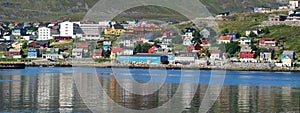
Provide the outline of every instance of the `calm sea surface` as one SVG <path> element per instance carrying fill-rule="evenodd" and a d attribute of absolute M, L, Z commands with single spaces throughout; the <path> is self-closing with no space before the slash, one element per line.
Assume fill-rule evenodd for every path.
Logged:
<path fill-rule="evenodd" d="M 243 72 L 229 71 L 225 72 L 221 71 L 214 72 L 210 71 L 192 71 L 170 70 L 166 71 L 160 70 L 152 70 L 132 69 L 128 70 L 124 69 L 116 69 L 118 70 L 99 68 L 50 68 L 28 67 L 23 70 L 0 70 L 0 112 L 94 112 L 129 112 L 125 109 L 133 110 L 140 112 L 161 108 L 169 109 L 161 112 L 170 112 L 175 113 L 180 112 L 191 113 L 198 112 L 200 107 L 206 105 L 203 101 L 207 95 L 213 107 L 207 107 L 209 112 L 223 113 L 228 112 L 234 113 L 239 112 L 300 112 L 300 73 L 262 72 Z M 162 84 L 157 91 L 150 93 L 153 89 L 147 88 L 140 89 L 135 83 L 144 84 L 148 83 L 154 86 Z M 214 102 L 214 94 L 218 94 L 218 90 L 220 93 Z M 131 92 L 131 90 L 139 91 L 139 93 Z M 147 95 L 140 95 L 141 92 Z M 154 74 L 149 77 L 149 73 Z M 225 76 L 221 76 L 222 72 Z M 166 105 L 170 103 L 173 105 Z"/>

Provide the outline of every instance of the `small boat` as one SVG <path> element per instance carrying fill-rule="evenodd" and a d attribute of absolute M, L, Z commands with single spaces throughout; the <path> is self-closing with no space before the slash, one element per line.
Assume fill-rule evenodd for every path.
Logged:
<path fill-rule="evenodd" d="M 0 69 L 25 69 L 25 63 L 23 62 L 0 62 Z"/>

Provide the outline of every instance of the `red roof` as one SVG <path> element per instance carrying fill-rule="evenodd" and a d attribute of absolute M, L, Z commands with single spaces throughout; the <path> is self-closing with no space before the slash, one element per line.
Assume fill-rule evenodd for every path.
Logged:
<path fill-rule="evenodd" d="M 122 52 L 124 50 L 121 48 L 113 48 L 112 47 L 111 52 Z"/>
<path fill-rule="evenodd" d="M 187 51 L 191 51 L 195 50 L 195 46 L 194 45 L 190 45 L 187 50 Z"/>
<path fill-rule="evenodd" d="M 261 38 L 260 41 L 276 41 L 276 39 L 272 38 Z"/>
<path fill-rule="evenodd" d="M 210 53 L 213 54 L 220 54 L 221 51 L 219 50 L 214 50 Z"/>
<path fill-rule="evenodd" d="M 289 56 L 286 56 L 285 59 L 288 59 L 295 60 Z"/>
<path fill-rule="evenodd" d="M 294 54 L 294 51 L 284 51 L 283 54 Z"/>
<path fill-rule="evenodd" d="M 57 20 L 57 22 L 61 23 L 62 22 L 64 21 L 62 20 Z"/>
<path fill-rule="evenodd" d="M 231 40 L 233 38 L 230 36 L 222 36 L 221 35 L 220 40 Z"/>
<path fill-rule="evenodd" d="M 88 48 L 89 46 L 89 44 L 77 44 L 77 47 L 82 48 Z"/>

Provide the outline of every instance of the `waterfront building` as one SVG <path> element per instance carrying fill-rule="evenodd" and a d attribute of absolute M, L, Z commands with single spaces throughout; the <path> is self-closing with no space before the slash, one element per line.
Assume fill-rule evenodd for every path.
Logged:
<path fill-rule="evenodd" d="M 283 60 L 282 58 L 282 66 L 287 67 L 292 67 L 292 64 L 294 59 L 289 56 L 285 56 Z"/>
<path fill-rule="evenodd" d="M 39 57 L 39 50 L 34 48 L 29 48 L 27 54 L 27 58 L 35 58 Z"/>
<path fill-rule="evenodd" d="M 58 58 L 63 59 L 63 57 L 60 53 L 60 52 L 59 48 L 47 48 L 45 54 L 42 54 L 42 58 L 46 59 L 55 60 L 60 59 Z"/>
<path fill-rule="evenodd" d="M 120 56 L 117 57 L 117 61 L 121 63 L 135 63 L 150 64 L 168 64 L 168 56 L 164 55 L 150 54 L 135 54 L 137 55 L 132 55 L 128 56 L 124 55 Z"/>
<path fill-rule="evenodd" d="M 93 54 L 93 58 L 102 58 L 103 56 L 103 50 L 101 49 L 94 49 Z"/>
<path fill-rule="evenodd" d="M 84 51 L 83 48 L 73 48 L 72 51 L 72 58 L 80 59 L 83 58 Z"/>
<path fill-rule="evenodd" d="M 122 53 L 122 55 L 134 55 L 134 47 L 124 47 Z"/>
<path fill-rule="evenodd" d="M 221 58 L 221 51 L 219 50 L 213 50 L 211 53 L 210 59 L 213 60 L 220 60 Z"/>
<path fill-rule="evenodd" d="M 110 58 L 113 59 L 117 59 L 118 56 L 122 55 L 123 49 L 121 48 L 113 48 L 112 47 L 111 52 Z"/>
<path fill-rule="evenodd" d="M 175 63 L 178 64 L 190 64 L 195 63 L 195 60 L 199 58 L 198 57 L 197 53 L 193 52 L 181 51 L 183 52 L 179 52 L 175 53 L 174 60 Z"/>
<path fill-rule="evenodd" d="M 240 56 L 239 54 L 240 58 L 240 61 L 243 62 L 257 62 L 256 58 L 255 60 L 256 54 L 256 52 L 254 51 L 252 51 L 251 47 L 246 47 L 248 46 L 244 47 L 243 47 L 240 52 Z"/>
<path fill-rule="evenodd" d="M 8 54 L 7 52 L 7 57 L 10 58 L 22 58 L 22 53 L 21 49 L 9 49 Z"/>
<path fill-rule="evenodd" d="M 288 56 L 293 59 L 295 59 L 295 52 L 294 51 L 290 51 L 286 50 L 288 51 L 283 51 L 281 59 L 282 57 L 282 60 L 285 59 L 286 56 Z"/>
<path fill-rule="evenodd" d="M 263 61 L 272 61 L 274 58 L 274 51 L 271 49 L 264 49 L 260 51 L 260 60 Z"/>

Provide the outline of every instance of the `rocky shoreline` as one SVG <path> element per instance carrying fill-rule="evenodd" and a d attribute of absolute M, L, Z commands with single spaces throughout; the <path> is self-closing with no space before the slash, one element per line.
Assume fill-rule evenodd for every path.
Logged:
<path fill-rule="evenodd" d="M 300 68 L 290 67 L 292 68 L 282 67 L 277 67 L 269 63 L 229 63 L 225 64 L 222 66 L 209 66 L 189 65 L 155 65 L 139 64 L 141 65 L 135 64 L 121 64 L 101 63 L 97 63 L 79 64 L 63 63 L 59 63 L 53 62 L 55 63 L 26 63 L 27 68 L 28 67 L 81 67 L 100 68 L 125 68 L 144 69 L 158 69 L 177 70 L 182 70 L 180 69 L 189 70 L 193 70 L 197 69 L 202 70 L 218 70 L 237 71 L 254 71 L 273 72 L 300 72 Z"/>

